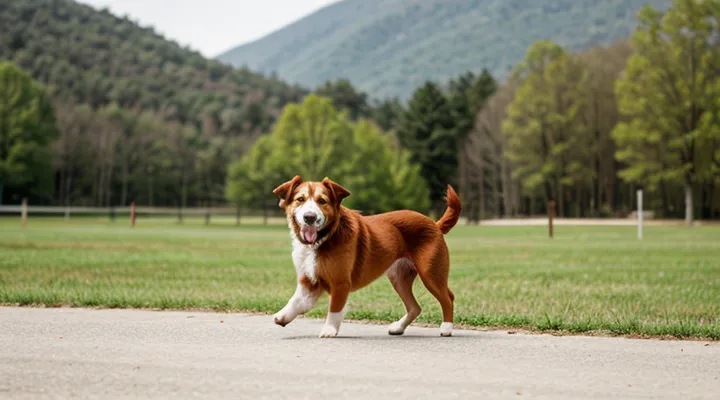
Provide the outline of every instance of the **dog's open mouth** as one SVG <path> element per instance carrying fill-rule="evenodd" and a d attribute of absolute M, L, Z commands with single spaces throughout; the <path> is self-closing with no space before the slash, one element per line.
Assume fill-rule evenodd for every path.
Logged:
<path fill-rule="evenodd" d="M 312 244 L 317 240 L 318 232 L 317 227 L 315 226 L 302 226 L 300 230 L 300 233 L 302 237 L 307 243 Z"/>

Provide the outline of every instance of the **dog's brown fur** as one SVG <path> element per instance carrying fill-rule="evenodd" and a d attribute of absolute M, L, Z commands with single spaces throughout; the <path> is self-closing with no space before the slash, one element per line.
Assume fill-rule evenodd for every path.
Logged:
<path fill-rule="evenodd" d="M 342 201 L 351 194 L 348 190 L 327 178 L 320 182 L 303 182 L 299 175 L 292 179 L 277 187 L 273 192 L 279 199 L 279 206 L 285 209 L 291 228 L 303 244 L 298 225 L 293 216 L 296 208 L 309 196 L 315 200 L 327 219 L 327 223 L 318 233 L 318 241 L 322 238 L 324 242 L 316 249 L 316 281 L 312 282 L 307 276 L 298 275 L 298 282 L 312 292 L 322 289 L 330 294 L 329 312 L 340 312 L 344 307 L 349 294 L 366 286 L 387 272 L 393 286 L 414 318 L 419 314 L 420 308 L 412 292 L 413 280 L 419 275 L 424 285 L 439 302 L 442 308 L 444 322 L 453 322 L 453 311 L 454 295 L 447 285 L 450 263 L 448 250 L 444 237 L 458 221 L 462 209 L 459 197 L 451 186 L 447 187 L 447 209 L 442 217 L 436 222 L 418 212 L 407 210 L 394 211 L 366 217 L 342 205 Z"/>

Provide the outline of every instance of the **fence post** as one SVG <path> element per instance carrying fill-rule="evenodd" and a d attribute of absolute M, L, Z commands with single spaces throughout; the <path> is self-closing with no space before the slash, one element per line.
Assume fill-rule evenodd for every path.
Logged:
<path fill-rule="evenodd" d="M 548 228 L 549 238 L 553 238 L 554 234 L 553 229 L 553 220 L 555 211 L 554 208 L 554 204 L 555 206 L 553 199 L 548 202 Z"/>
<path fill-rule="evenodd" d="M 27 198 L 22 198 L 21 213 L 22 225 L 23 229 L 25 229 L 27 225 L 28 207 L 28 203 Z"/>
<path fill-rule="evenodd" d="M 112 205 L 111 205 L 109 210 L 110 216 L 109 214 L 110 220 L 111 222 L 115 222 L 116 218 L 115 207 Z"/>
<path fill-rule="evenodd" d="M 644 218 L 643 211 L 643 193 L 642 189 L 637 190 L 637 221 L 638 227 L 637 225 L 638 230 L 637 234 L 638 236 L 638 240 L 642 240 L 643 234 L 643 222 Z"/>
<path fill-rule="evenodd" d="M 239 226 L 241 221 L 241 208 L 238 206 L 236 209 L 236 226 Z"/>
<path fill-rule="evenodd" d="M 65 219 L 68 220 L 70 219 L 70 205 L 68 204 L 66 204 L 65 211 Z"/>
<path fill-rule="evenodd" d="M 135 221 L 136 217 L 135 212 L 135 202 L 134 200 L 131 204 L 131 227 L 135 227 Z"/>
<path fill-rule="evenodd" d="M 182 204 L 180 204 L 178 208 L 178 224 L 183 224 L 183 211 Z"/>

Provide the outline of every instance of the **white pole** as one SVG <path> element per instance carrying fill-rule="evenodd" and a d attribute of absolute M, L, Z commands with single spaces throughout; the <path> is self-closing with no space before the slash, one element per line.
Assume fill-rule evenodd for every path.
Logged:
<path fill-rule="evenodd" d="M 68 205 L 66 205 L 65 212 L 65 219 L 68 220 L 70 219 L 70 206 Z"/>
<path fill-rule="evenodd" d="M 637 199 L 638 227 L 638 239 L 642 241 L 643 233 L 643 191 L 638 189 L 637 194 Z"/>

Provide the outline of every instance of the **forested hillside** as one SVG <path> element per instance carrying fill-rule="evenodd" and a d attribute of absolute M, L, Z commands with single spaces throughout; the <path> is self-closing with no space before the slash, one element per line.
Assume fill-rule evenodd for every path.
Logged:
<path fill-rule="evenodd" d="M 329 6 L 299 21 L 254 42 L 237 47 L 219 55 L 218 59 L 239 66 L 245 65 L 265 73 L 277 73 L 279 77 L 311 87 L 321 84 L 328 79 L 347 78 L 362 90 L 380 98 L 394 96 L 407 99 L 414 89 L 428 80 L 444 83 L 451 77 L 469 70 L 477 73 L 485 67 L 500 81 L 506 78 L 511 66 L 521 61 L 528 46 L 535 40 L 550 39 L 572 52 L 628 37 L 636 25 L 636 12 L 644 4 L 651 4 L 662 10 L 669 6 L 670 0 L 461 0 L 449 2 L 442 0 L 345 0 Z"/>
<path fill-rule="evenodd" d="M 307 92 L 275 79 L 267 78 L 242 68 L 238 69 L 208 59 L 126 19 L 68 0 L 2 0 L 0 4 L 0 61 L 10 61 L 45 87 L 56 107 L 61 138 L 54 143 L 52 152 L 55 180 L 53 198 L 62 202 L 80 201 L 90 204 L 126 204 L 133 198 L 147 203 L 173 204 L 179 197 L 169 192 L 185 192 L 191 203 L 221 196 L 228 160 L 237 156 L 244 146 L 269 130 L 285 104 L 300 100 Z M 5 197 L 20 193 L 9 189 L 6 182 Z M 186 157 L 178 157 L 178 149 L 185 149 Z"/>
<path fill-rule="evenodd" d="M 206 115 L 212 115 L 222 132 L 238 134 L 242 131 L 259 127 L 265 130 L 283 104 L 299 99 L 303 91 L 277 80 L 263 77 L 246 69 L 234 69 L 216 61 L 206 59 L 198 53 L 185 48 L 156 34 L 151 28 L 143 28 L 126 19 L 68 0 L 5 0 L 0 3 L 0 59 L 12 61 L 52 89 L 55 94 L 67 94 L 75 101 L 95 107 L 115 101 L 120 107 L 157 111 L 161 116 L 184 122 L 201 122 Z M 243 125 L 250 120 L 250 126 Z"/>

